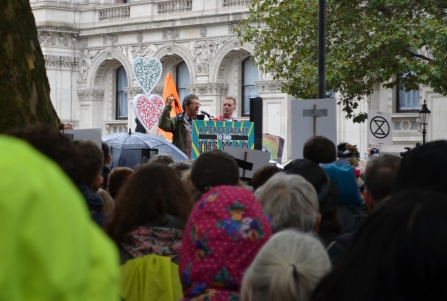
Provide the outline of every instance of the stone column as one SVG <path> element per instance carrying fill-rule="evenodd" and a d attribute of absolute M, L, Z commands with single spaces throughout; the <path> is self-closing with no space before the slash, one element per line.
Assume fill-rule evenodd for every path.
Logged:
<path fill-rule="evenodd" d="M 80 109 L 79 124 L 79 128 L 83 129 L 96 128 L 100 128 L 102 131 L 103 125 L 103 110 L 104 90 L 84 89 L 79 89 L 77 92 L 78 96 Z"/>

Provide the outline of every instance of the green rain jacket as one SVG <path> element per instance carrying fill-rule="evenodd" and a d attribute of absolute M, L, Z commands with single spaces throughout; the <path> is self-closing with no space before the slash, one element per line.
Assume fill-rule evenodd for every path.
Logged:
<path fill-rule="evenodd" d="M 87 207 L 78 190 L 56 164 L 22 141 L 0 135 L 0 239 L 1 243 L 0 254 L 0 300 L 19 301 L 119 301 L 119 272 L 117 252 L 113 244 L 91 220 Z"/>
<path fill-rule="evenodd" d="M 121 295 L 125 301 L 175 301 L 180 300 L 183 296 L 183 292 L 180 278 L 178 265 L 172 263 L 170 258 L 166 256 L 160 256 L 152 254 L 130 260 L 121 267 L 122 288 Z"/>
<path fill-rule="evenodd" d="M 184 120 L 183 113 L 179 114 L 171 119 L 170 114 L 172 106 L 165 106 L 165 107 L 160 117 L 158 126 L 164 131 L 173 133 L 173 139 L 172 143 L 183 152 L 186 154 L 187 152 L 185 145 L 186 137 L 186 132 L 187 132 L 186 128 L 188 125 L 186 120 Z"/>

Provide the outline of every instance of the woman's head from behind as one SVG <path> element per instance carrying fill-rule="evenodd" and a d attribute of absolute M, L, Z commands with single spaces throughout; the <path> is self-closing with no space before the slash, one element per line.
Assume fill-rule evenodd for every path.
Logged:
<path fill-rule="evenodd" d="M 242 281 L 243 274 L 253 260 L 260 248 L 271 237 L 271 228 L 259 202 L 249 190 L 243 188 L 231 186 L 218 186 L 206 192 L 193 209 L 188 221 L 182 243 L 182 247 L 180 255 L 180 272 L 186 298 L 204 298 L 213 296 L 213 300 L 233 300 L 228 298 L 238 295 Z"/>
<path fill-rule="evenodd" d="M 272 220 L 272 228 L 274 233 L 288 228 L 292 228 L 304 232 L 309 232 L 318 228 L 321 217 L 319 213 L 319 205 L 317 195 L 313 186 L 302 177 L 298 175 L 291 175 L 283 173 L 277 173 L 254 193 L 261 203 L 263 208 Z"/>
<path fill-rule="evenodd" d="M 125 167 L 115 167 L 110 173 L 108 177 L 107 190 L 107 191 L 113 199 L 116 199 L 121 189 L 130 178 L 133 174 L 134 172 L 131 168 Z"/>
<path fill-rule="evenodd" d="M 447 239 L 444 232 L 447 227 L 447 195 L 429 191 L 413 191 L 409 190 L 392 196 L 387 202 L 367 219 L 357 232 L 344 259 L 339 266 L 328 275 L 317 287 L 314 300 L 442 300 L 447 299 L 447 292 L 444 287 L 445 281 L 445 271 L 447 267 Z"/>
<path fill-rule="evenodd" d="M 189 193 L 185 186 L 174 171 L 165 165 L 159 164 L 146 164 L 138 169 L 122 189 L 116 200 L 116 206 L 111 219 L 106 226 L 106 232 L 117 242 L 122 241 L 127 233 L 136 227 L 144 225 L 145 223 L 161 221 L 169 214 L 177 217 L 182 221 L 186 223 L 189 214 L 192 208 L 192 204 Z"/>
<path fill-rule="evenodd" d="M 313 290 L 321 279 L 330 269 L 331 265 L 326 251 L 321 242 L 310 234 L 305 234 L 292 230 L 286 230 L 277 233 L 264 245 L 257 255 L 254 261 L 244 275 L 243 285 L 241 291 L 242 301 L 284 301 L 295 300 L 304 301 L 309 300 Z"/>

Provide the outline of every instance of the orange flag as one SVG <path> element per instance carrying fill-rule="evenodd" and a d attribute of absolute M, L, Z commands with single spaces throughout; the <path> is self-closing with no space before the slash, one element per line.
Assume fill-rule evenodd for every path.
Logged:
<path fill-rule="evenodd" d="M 164 89 L 162 98 L 165 103 L 167 98 L 167 97 L 172 94 L 174 98 L 174 102 L 172 104 L 172 108 L 170 113 L 170 117 L 173 117 L 183 112 L 182 106 L 178 96 L 177 89 L 171 74 L 167 73 L 165 81 Z M 159 128 L 158 127 L 158 132 L 163 134 L 167 140 L 172 141 L 172 133 L 167 132 L 163 131 Z"/>

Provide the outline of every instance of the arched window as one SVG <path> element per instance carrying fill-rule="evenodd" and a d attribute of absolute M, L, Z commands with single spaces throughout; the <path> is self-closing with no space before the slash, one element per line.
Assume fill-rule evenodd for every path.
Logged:
<path fill-rule="evenodd" d="M 260 96 L 259 95 L 258 89 L 255 85 L 255 81 L 259 80 L 259 72 L 257 67 L 253 63 L 250 56 L 242 62 L 242 87 L 243 85 L 242 94 L 242 109 L 243 113 L 242 116 L 250 116 L 250 97 Z"/>
<path fill-rule="evenodd" d="M 418 86 L 417 84 L 418 88 L 417 90 L 411 90 L 407 92 L 403 89 L 400 88 L 398 84 L 397 88 L 396 102 L 397 106 L 397 112 L 414 112 L 419 111 L 420 107 L 420 98 L 419 83 Z M 405 77 L 408 75 L 406 74 L 405 74 L 401 77 Z"/>
<path fill-rule="evenodd" d="M 179 63 L 176 68 L 176 80 L 177 92 L 179 96 L 181 104 L 182 102 L 183 104 L 183 98 L 190 93 L 186 88 L 187 85 L 190 84 L 190 74 L 186 63 L 184 61 L 180 63 Z"/>
<path fill-rule="evenodd" d="M 127 94 L 124 92 L 124 88 L 128 86 L 126 70 L 125 72 L 123 65 L 116 70 L 116 119 L 127 119 L 128 117 L 128 107 Z"/>

